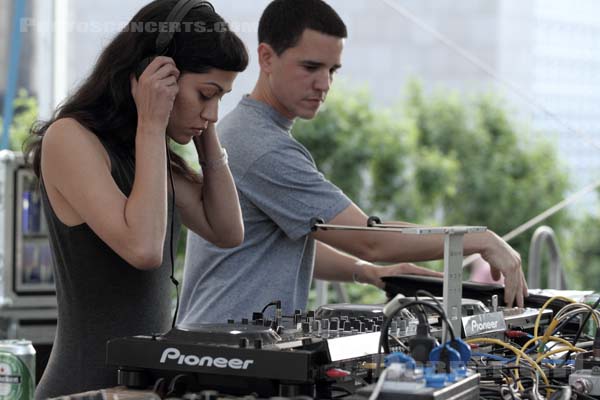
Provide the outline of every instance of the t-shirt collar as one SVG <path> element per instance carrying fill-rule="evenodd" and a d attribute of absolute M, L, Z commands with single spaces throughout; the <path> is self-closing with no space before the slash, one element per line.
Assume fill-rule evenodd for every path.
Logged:
<path fill-rule="evenodd" d="M 248 94 L 243 96 L 240 104 L 252 107 L 257 109 L 264 113 L 275 123 L 289 133 L 294 123 L 294 121 L 282 115 L 276 110 L 271 106 L 261 101 L 253 99 Z"/>

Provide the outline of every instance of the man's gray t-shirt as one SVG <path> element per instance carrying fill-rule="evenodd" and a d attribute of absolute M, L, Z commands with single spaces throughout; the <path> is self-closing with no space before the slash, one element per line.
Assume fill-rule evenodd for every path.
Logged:
<path fill-rule="evenodd" d="M 305 309 L 313 271 L 315 252 L 315 241 L 310 236 L 312 218 L 321 218 L 327 222 L 349 206 L 351 201 L 318 171 L 308 150 L 291 136 L 292 121 L 284 117 L 269 106 L 246 96 L 219 124 L 218 131 L 222 145 L 228 150 L 230 167 L 236 183 L 244 221 L 245 239 L 241 245 L 232 249 L 221 249 L 211 244 L 192 232 L 188 233 L 179 323 L 224 322 L 231 318 L 237 320 L 247 318 L 273 300 L 281 300 L 284 314 L 290 315 L 296 309 Z"/>

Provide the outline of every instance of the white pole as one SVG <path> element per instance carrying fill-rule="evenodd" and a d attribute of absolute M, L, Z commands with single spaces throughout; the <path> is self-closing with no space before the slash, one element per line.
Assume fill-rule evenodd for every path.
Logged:
<path fill-rule="evenodd" d="M 69 22 L 69 0 L 54 0 L 53 51 L 53 109 L 67 97 L 68 88 L 68 44 Z"/>
<path fill-rule="evenodd" d="M 53 111 L 54 99 L 53 93 L 54 91 L 54 72 L 53 74 L 54 66 L 49 60 L 53 60 L 54 46 L 54 37 L 53 33 L 54 19 L 54 2 L 44 1 L 33 2 L 32 26 L 29 31 L 33 36 L 34 46 L 34 52 L 32 66 L 33 70 L 32 72 L 33 86 L 37 93 L 39 108 L 39 119 L 44 120 L 49 119 Z"/>

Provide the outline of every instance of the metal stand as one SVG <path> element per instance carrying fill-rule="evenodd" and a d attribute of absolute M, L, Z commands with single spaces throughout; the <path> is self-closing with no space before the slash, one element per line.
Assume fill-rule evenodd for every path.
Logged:
<path fill-rule="evenodd" d="M 453 328 L 456 333 L 460 335 L 461 327 L 461 319 L 462 315 L 461 311 L 462 303 L 462 273 L 463 251 L 463 241 L 465 233 L 470 233 L 469 229 L 457 228 L 452 228 L 445 233 L 444 254 L 443 303 L 444 309 Z M 448 329 L 444 324 L 443 333 L 443 337 L 447 337 Z"/>
<path fill-rule="evenodd" d="M 369 218 L 369 227 L 333 225 L 318 223 L 313 224 L 313 229 L 330 230 L 341 230 L 384 231 L 406 234 L 423 235 L 445 235 L 444 250 L 443 306 L 449 320 L 452 325 L 455 332 L 460 335 L 461 329 L 462 285 L 463 239 L 465 234 L 472 233 L 486 232 L 486 227 L 478 226 L 424 227 L 426 226 L 409 226 L 380 223 L 376 217 Z M 447 338 L 447 329 L 444 325 L 443 335 Z"/>

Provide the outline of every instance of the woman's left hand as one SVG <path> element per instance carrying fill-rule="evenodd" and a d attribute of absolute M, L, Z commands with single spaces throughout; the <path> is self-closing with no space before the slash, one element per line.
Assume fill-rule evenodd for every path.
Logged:
<path fill-rule="evenodd" d="M 218 143 L 216 131 L 214 123 L 209 123 L 207 127 L 201 135 L 193 137 L 193 141 L 197 151 L 200 161 L 206 161 L 211 159 L 211 154 L 206 154 L 210 152 L 211 147 L 215 147 L 215 143 Z M 220 148 L 219 144 L 216 147 Z M 216 155 L 217 158 L 221 155 Z"/>

